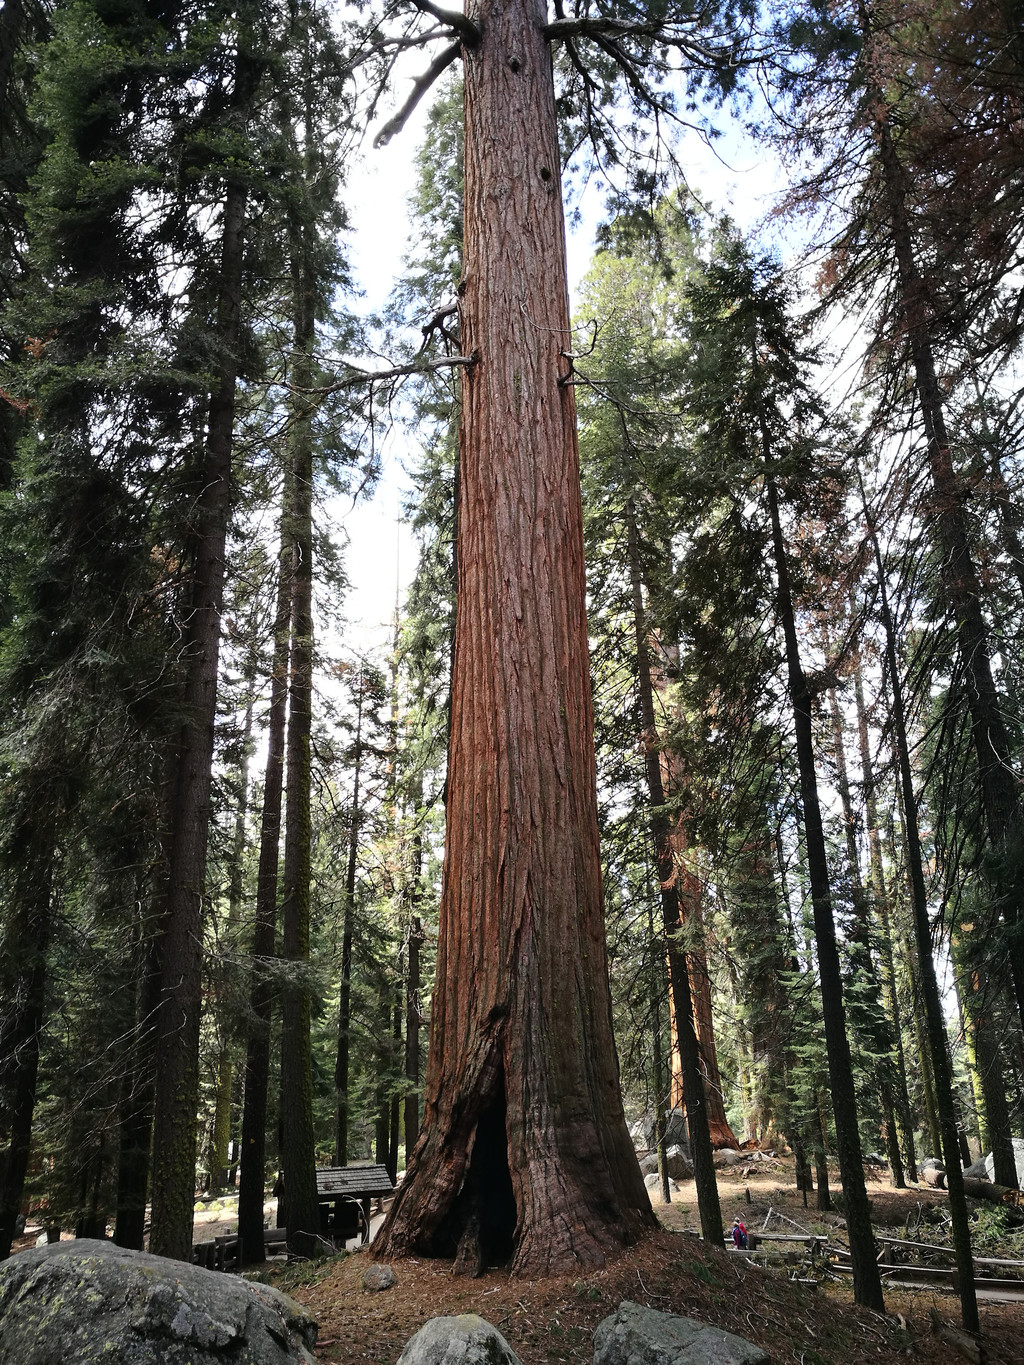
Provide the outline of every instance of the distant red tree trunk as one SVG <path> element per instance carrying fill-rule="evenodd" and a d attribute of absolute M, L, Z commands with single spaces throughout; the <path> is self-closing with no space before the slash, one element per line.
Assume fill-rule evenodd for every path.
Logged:
<path fill-rule="evenodd" d="M 539 0 L 484 0 L 470 11 L 483 36 L 465 55 L 465 265 L 460 291 L 463 350 L 477 358 L 463 378 L 456 623 L 445 873 L 423 1126 L 402 1188 L 378 1240 L 378 1255 L 456 1255 L 462 1270 L 509 1259 L 515 1272 L 539 1276 L 597 1264 L 653 1227 L 653 1216 L 624 1120 L 612 1030 L 600 874 L 575 407 L 565 352 L 571 350 L 559 164 L 550 53 L 540 30 L 547 17 Z"/>
<path fill-rule="evenodd" d="M 679 864 L 677 856 L 676 891 L 686 933 L 691 940 L 686 946 L 686 962 L 693 1004 L 694 1024 L 698 1045 L 712 1146 L 736 1148 L 740 1145 L 726 1116 L 723 1086 L 717 1055 L 709 973 L 705 949 L 701 889 L 697 877 Z M 670 996 L 670 1014 L 672 1045 L 671 1062 L 670 1105 L 675 1108 L 685 1107 L 682 1063 L 675 1010 Z M 685 836 L 678 826 L 670 839 L 677 855 L 685 846 Z"/>

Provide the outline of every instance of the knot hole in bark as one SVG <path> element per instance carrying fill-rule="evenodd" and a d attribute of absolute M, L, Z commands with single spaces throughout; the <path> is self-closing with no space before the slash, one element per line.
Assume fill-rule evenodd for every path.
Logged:
<path fill-rule="evenodd" d="M 542 166 L 539 173 L 542 180 L 546 183 L 551 181 L 552 177 L 552 171 L 546 166 Z"/>
<path fill-rule="evenodd" d="M 455 1273 L 478 1276 L 489 1266 L 506 1265 L 514 1249 L 517 1211 L 508 1161 L 504 1075 L 502 1070 L 493 1098 L 478 1120 L 469 1171 L 456 1205 L 456 1222 L 461 1228 L 454 1266 Z"/>
<path fill-rule="evenodd" d="M 522 64 L 517 57 L 510 57 L 508 61 L 508 66 L 513 73 L 518 73 Z"/>

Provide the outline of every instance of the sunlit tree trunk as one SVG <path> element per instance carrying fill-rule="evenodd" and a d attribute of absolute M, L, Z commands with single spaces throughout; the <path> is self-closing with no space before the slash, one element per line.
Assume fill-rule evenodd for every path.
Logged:
<path fill-rule="evenodd" d="M 404 1182 L 378 1240 L 381 1254 L 456 1254 L 466 1270 L 506 1257 L 519 1274 L 542 1275 L 598 1264 L 653 1226 L 653 1216 L 624 1120 L 612 1027 L 600 874 L 575 405 L 568 379 L 571 344 L 551 55 L 540 30 L 547 17 L 540 0 L 482 0 L 469 11 L 482 36 L 465 54 L 465 251 L 460 296 L 462 350 L 476 358 L 462 382 L 458 579 L 445 871 L 423 1127 Z"/>

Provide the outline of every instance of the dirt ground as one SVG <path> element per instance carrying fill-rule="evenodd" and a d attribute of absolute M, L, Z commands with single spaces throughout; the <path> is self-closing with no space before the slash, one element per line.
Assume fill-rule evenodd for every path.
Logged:
<path fill-rule="evenodd" d="M 713 1324 L 762 1345 L 776 1365 L 858 1365 L 913 1360 L 939 1365 L 960 1365 L 963 1357 L 933 1334 L 927 1311 L 934 1306 L 946 1324 L 958 1324 L 958 1299 L 947 1290 L 886 1290 L 886 1316 L 853 1307 L 850 1280 L 821 1277 L 815 1287 L 790 1283 L 786 1269 L 757 1269 L 729 1252 L 707 1249 L 694 1235 L 699 1226 L 694 1184 L 687 1180 L 675 1190 L 670 1205 L 654 1204 L 662 1229 L 598 1272 L 531 1282 L 491 1270 L 476 1280 L 453 1276 L 449 1263 L 412 1259 L 395 1262 L 396 1287 L 376 1294 L 360 1288 L 371 1253 L 364 1249 L 327 1260 L 289 1264 L 275 1259 L 260 1275 L 311 1307 L 321 1327 L 316 1357 L 320 1365 L 394 1365 L 406 1343 L 429 1317 L 475 1312 L 498 1327 L 525 1365 L 592 1365 L 592 1330 L 625 1299 Z M 718 1171 L 725 1226 L 738 1215 L 750 1230 L 825 1232 L 841 1241 L 843 1224 L 840 1213 L 822 1213 L 795 1191 L 791 1161 L 766 1163 L 763 1169 Z M 893 1189 L 886 1178 L 868 1180 L 874 1223 L 928 1242 L 940 1237 L 946 1194 L 929 1188 Z M 1024 1365 L 1024 1302 L 982 1302 L 980 1308 L 987 1365 Z M 237 1200 L 229 1198 L 196 1209 L 195 1241 L 237 1231 Z M 1015 1234 L 1016 1249 L 985 1248 L 985 1254 L 1024 1257 L 1024 1234 Z M 273 1200 L 264 1209 L 269 1223 L 275 1223 Z M 33 1245 L 37 1229 L 16 1247 Z"/>
<path fill-rule="evenodd" d="M 778 1365 L 853 1365 L 911 1359 L 936 1365 L 954 1365 L 964 1358 L 933 1334 L 927 1311 L 933 1304 L 948 1325 L 958 1323 L 958 1302 L 952 1294 L 935 1290 L 886 1292 L 886 1317 L 853 1306 L 850 1284 L 833 1280 L 813 1288 L 790 1283 L 784 1270 L 754 1269 L 729 1252 L 707 1249 L 687 1232 L 698 1225 L 693 1181 L 684 1183 L 670 1205 L 654 1205 L 663 1229 L 597 1273 L 529 1282 L 492 1270 L 476 1280 L 453 1276 L 447 1263 L 410 1259 L 394 1263 L 397 1286 L 377 1294 L 360 1288 L 369 1257 L 365 1251 L 324 1262 L 292 1265 L 271 1271 L 272 1281 L 311 1307 L 321 1324 L 317 1360 L 324 1365 L 391 1365 L 420 1326 L 432 1316 L 475 1312 L 499 1328 L 525 1365 L 592 1365 L 592 1330 L 625 1299 L 710 1323 L 760 1344 Z M 841 1228 L 841 1216 L 805 1208 L 782 1164 L 754 1176 L 720 1171 L 719 1183 L 726 1225 L 738 1214 L 749 1228 L 760 1228 L 770 1212 L 775 1231 L 787 1230 L 786 1217 L 809 1231 Z M 983 1338 L 989 1365 L 1024 1365 L 1024 1303 L 982 1303 Z M 868 1181 L 875 1219 L 902 1229 L 909 1216 L 912 1227 L 929 1207 L 946 1203 L 943 1193 L 929 1189 L 893 1190 L 886 1182 Z"/>

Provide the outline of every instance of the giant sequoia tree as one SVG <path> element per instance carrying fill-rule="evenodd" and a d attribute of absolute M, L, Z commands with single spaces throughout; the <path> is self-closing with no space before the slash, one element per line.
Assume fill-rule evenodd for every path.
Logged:
<path fill-rule="evenodd" d="M 598 1263 L 653 1224 L 623 1116 L 611 1027 L 601 897 L 576 432 L 555 101 L 548 36 L 611 32 L 617 21 L 602 19 L 547 25 L 538 0 L 488 1 L 461 20 L 465 99 L 465 193 L 464 268 L 460 289 L 461 349 L 470 361 L 463 371 L 457 558 L 458 580 L 445 878 L 423 1129 L 398 1198 L 379 1240 L 380 1254 L 454 1254 L 467 1269 L 499 1256 L 531 1275 Z"/>

